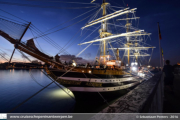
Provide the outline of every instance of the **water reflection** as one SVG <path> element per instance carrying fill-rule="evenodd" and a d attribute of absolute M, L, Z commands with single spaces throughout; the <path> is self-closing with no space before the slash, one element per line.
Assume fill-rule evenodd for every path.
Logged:
<path fill-rule="evenodd" d="M 68 92 L 66 92 L 59 88 L 60 89 L 51 90 L 48 92 L 48 96 L 52 97 L 56 99 L 64 98 L 68 99 L 73 99 L 74 98 L 74 96 L 72 92 L 68 89 Z M 64 90 L 68 88 L 63 88 Z M 73 97 L 73 98 L 72 98 L 72 97 Z"/>
<path fill-rule="evenodd" d="M 48 84 L 52 82 L 52 81 L 43 74 L 41 74 L 41 71 L 37 70 L 31 70 L 32 73 L 37 82 L 34 81 L 30 75 L 28 70 L 15 70 L 11 69 L 13 70 L 0 70 L 0 113 L 7 113 L 7 112 L 33 95 L 43 88 L 43 86 L 47 86 Z M 70 97 L 61 89 L 55 84 L 54 83 L 36 95 L 19 107 L 12 112 L 15 113 L 65 113 L 73 112 L 72 110 L 73 106 L 74 108 L 75 100 Z M 73 96 L 72 92 L 70 94 Z M 39 84 L 41 84 L 42 86 L 40 86 Z"/>

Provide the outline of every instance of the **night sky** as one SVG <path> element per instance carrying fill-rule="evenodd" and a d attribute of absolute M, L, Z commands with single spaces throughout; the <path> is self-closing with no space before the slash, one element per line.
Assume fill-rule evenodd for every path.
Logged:
<path fill-rule="evenodd" d="M 0 12 L 1 18 L 5 18 L 1 16 L 3 16 L 26 23 L 23 20 L 33 23 L 32 24 L 44 32 L 73 18 L 90 10 L 93 10 L 88 13 L 78 18 L 66 23 L 51 30 L 46 33 L 52 32 L 58 30 L 58 32 L 53 33 L 48 36 L 55 41 L 58 45 L 62 47 L 77 33 L 73 40 L 74 40 L 73 44 L 67 47 L 67 52 L 71 54 L 76 55 L 84 48 L 88 45 L 80 46 L 77 45 L 89 34 L 87 34 L 83 37 L 79 38 L 78 36 L 86 33 L 83 31 L 78 32 L 82 26 L 86 24 L 90 17 L 72 26 L 62 30 L 59 30 L 67 26 L 77 22 L 81 20 L 94 13 L 100 8 L 96 8 L 97 4 L 86 4 L 66 3 L 63 2 L 74 2 L 89 3 L 92 1 L 90 0 L 52 0 L 49 3 L 50 0 L 0 0 Z M 164 53 L 164 58 L 170 60 L 171 64 L 175 64 L 180 61 L 180 57 L 179 53 L 180 49 L 179 31 L 180 25 L 180 0 L 124 0 L 124 2 L 121 0 L 106 0 L 113 6 L 126 7 L 127 3 L 130 8 L 137 8 L 136 13 L 136 17 L 140 17 L 139 24 L 139 28 L 144 30 L 148 32 L 148 33 L 152 33 L 151 38 L 147 43 L 155 47 L 152 58 L 150 64 L 154 66 L 159 66 L 159 42 L 157 22 L 159 22 L 162 36 L 161 45 L 163 49 Z M 41 38 L 35 40 L 37 40 L 41 47 L 44 52 L 54 56 L 60 51 L 56 49 L 50 45 Z M 97 46 L 90 46 L 80 57 L 87 59 L 92 59 L 96 56 L 97 50 Z M 0 49 L 5 51 L 10 55 L 13 50 L 13 46 L 8 41 L 1 37 L 0 38 Z M 25 41 L 34 37 L 29 29 L 21 41 Z M 99 35 L 98 33 L 90 36 L 84 41 L 92 40 Z M 15 59 L 22 59 L 20 53 L 16 52 Z M 23 19 L 21 20 L 6 13 L 1 10 L 3 10 L 16 16 Z M 97 3 L 100 5 L 102 2 L 102 0 L 97 0 L 93 3 Z M 71 9 L 73 8 L 82 8 L 80 9 Z M 0 59 L 0 63 L 4 60 Z M 35 37 L 37 35 L 34 33 Z"/>

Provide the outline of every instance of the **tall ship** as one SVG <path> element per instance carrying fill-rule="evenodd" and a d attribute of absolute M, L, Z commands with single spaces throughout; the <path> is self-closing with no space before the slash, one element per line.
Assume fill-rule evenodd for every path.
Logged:
<path fill-rule="evenodd" d="M 14 45 L 15 48 L 11 56 L 10 63 L 13 56 L 15 50 L 19 51 L 28 59 L 24 53 L 25 53 L 45 63 L 47 66 L 45 70 L 47 75 L 51 77 L 54 81 L 67 88 L 67 92 L 68 90 L 72 91 L 75 96 L 79 95 L 88 94 L 109 94 L 117 92 L 126 89 L 130 88 L 139 84 L 144 80 L 148 79 L 152 76 L 146 68 L 150 59 L 152 51 L 148 54 L 148 49 L 152 49 L 156 48 L 150 45 L 146 44 L 146 40 L 150 37 L 150 34 L 132 25 L 141 18 L 135 16 L 136 8 L 131 9 L 127 6 L 126 8 L 120 8 L 117 10 L 112 9 L 114 12 L 108 12 L 109 8 L 111 8 L 111 4 L 103 0 L 101 5 L 99 9 L 89 21 L 86 25 L 81 28 L 81 30 L 85 30 L 89 28 L 89 27 L 97 29 L 93 31 L 100 33 L 96 39 L 77 44 L 79 45 L 88 45 L 75 57 L 77 57 L 86 50 L 89 46 L 97 44 L 98 48 L 97 56 L 93 64 L 88 63 L 84 66 L 77 63 L 75 58 L 71 60 L 73 64 L 67 64 L 66 62 L 62 62 L 60 55 L 52 56 L 46 54 L 39 50 L 36 46 L 33 39 L 27 40 L 27 42 L 20 42 L 23 36 L 31 24 L 31 23 L 24 25 L 24 29 L 23 33 L 19 39 L 14 34 L 18 31 L 9 31 L 5 26 L 6 23 L 9 26 L 13 25 L 20 26 L 21 24 L 10 21 L 0 17 L 0 35 Z"/>

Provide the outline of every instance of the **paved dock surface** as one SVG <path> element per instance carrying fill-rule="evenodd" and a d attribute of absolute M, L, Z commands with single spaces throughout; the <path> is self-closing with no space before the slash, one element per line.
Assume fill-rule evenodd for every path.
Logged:
<path fill-rule="evenodd" d="M 165 95 L 163 110 L 163 113 L 180 113 L 180 75 L 175 75 L 173 86 L 174 86 L 174 94 L 171 93 L 165 88 L 164 96 Z"/>

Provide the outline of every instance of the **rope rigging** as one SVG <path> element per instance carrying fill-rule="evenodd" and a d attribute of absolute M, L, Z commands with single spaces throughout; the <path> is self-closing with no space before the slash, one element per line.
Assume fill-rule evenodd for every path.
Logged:
<path fill-rule="evenodd" d="M 59 31 L 67 28 L 74 25 L 83 21 L 89 17 L 93 15 L 92 13 L 91 15 L 90 15 L 79 21 L 75 23 L 74 23 L 62 28 L 49 33 L 44 34 L 36 37 L 34 38 L 37 38 L 51 34 Z"/>
<path fill-rule="evenodd" d="M 48 8 L 61 9 L 85 9 L 90 8 L 97 7 L 97 4 L 96 6 L 82 7 L 64 7 L 50 6 L 46 6 L 36 5 L 24 4 L 16 3 L 8 2 L 4 2 L 0 1 L 0 4 L 15 5 L 20 6 L 33 7 L 44 8 Z"/>
<path fill-rule="evenodd" d="M 43 51 L 40 45 L 39 44 L 39 43 L 35 38 L 34 41 L 35 39 L 40 49 L 40 51 L 42 51 L 43 53 Z M 34 35 L 32 29 L 30 29 L 31 32 L 34 38 Z"/>
<path fill-rule="evenodd" d="M 25 103 L 32 98 L 42 91 L 53 83 L 54 83 L 59 87 L 72 98 L 75 99 L 74 97 L 69 94 L 65 89 L 64 91 L 64 88 L 60 86 L 57 82 L 50 77 L 44 72 L 40 70 L 43 74 L 49 78 L 52 82 L 45 86 L 46 87 L 42 86 L 43 88 L 28 98 L 19 104 L 17 106 L 13 108 L 9 111 L 7 112 L 10 113 L 12 112 L 23 104 Z M 19 50 L 19 51 L 29 62 L 33 62 L 24 54 L 23 53 L 23 52 Z"/>
<path fill-rule="evenodd" d="M 65 49 L 67 49 L 71 47 L 75 42 L 79 40 L 84 36 L 85 36 L 85 35 L 87 32 L 88 31 L 84 32 L 84 34 L 75 39 L 73 40 L 75 41 L 70 42 L 72 43 L 68 45 Z M 58 53 L 63 52 L 63 50 L 61 51 Z"/>
<path fill-rule="evenodd" d="M 96 11 L 96 14 L 93 16 L 90 19 L 89 21 L 94 18 L 94 20 L 97 15 L 100 11 L 102 9 L 100 8 L 99 10 Z M 69 48 L 71 46 L 74 44 L 75 40 L 74 40 L 74 42 L 71 43 L 69 46 L 66 47 L 65 49 Z M 85 34 L 82 35 L 77 38 L 78 41 L 79 37 L 81 37 L 82 38 L 82 36 L 84 36 Z M 73 39 L 78 32 L 70 40 Z M 61 53 L 63 50 L 60 51 L 59 53 Z M 68 41 L 68 43 L 65 46 L 70 42 Z M 86 33 L 87 31 L 85 32 Z M 96 28 L 97 29 L 97 28 Z M 86 29 L 87 30 L 87 29 Z M 92 33 L 91 34 L 92 34 Z M 82 42 L 82 41 L 81 41 Z M 64 47 L 63 47 L 64 48 Z"/>
<path fill-rule="evenodd" d="M 48 30 L 43 33 L 41 32 L 39 36 L 42 35 L 48 31 L 49 31 L 64 24 L 71 21 L 84 15 L 96 9 L 96 8 L 93 9 L 88 11 L 76 17 L 61 24 L 57 26 L 53 27 L 53 28 Z M 69 53 L 65 51 L 67 50 L 64 49 L 68 44 L 77 34 L 80 30 L 66 43 L 66 45 L 65 46 L 60 48 L 59 53 L 63 52 L 61 51 L 66 52 L 65 54 L 67 54 Z M 33 26 L 35 27 L 34 24 Z M 41 36 L 44 37 L 46 36 Z M 57 45 L 59 44 L 54 44 Z M 36 38 L 35 36 L 34 38 Z M 47 39 L 46 38 L 46 40 L 47 40 Z"/>
<path fill-rule="evenodd" d="M 17 24 L 25 24 L 23 22 L 12 19 L 4 16 L 0 15 L 0 16 L 4 18 L 0 18 L 0 19 L 7 18 L 5 19 L 9 21 L 12 22 L 12 21 Z"/>
<path fill-rule="evenodd" d="M 73 35 L 73 36 L 62 48 L 57 54 L 60 54 L 62 51 L 65 52 L 63 51 L 67 49 L 64 49 L 72 39 L 74 39 L 75 36 L 79 33 L 81 29 L 74 34 L 76 35 Z"/>
<path fill-rule="evenodd" d="M 8 61 L 8 60 L 4 55 L 0 53 L 0 55 L 4 60 Z"/>
<path fill-rule="evenodd" d="M 28 1 L 39 2 L 54 2 L 65 3 L 78 4 L 92 4 L 90 5 L 95 4 L 99 4 L 97 3 L 89 3 L 75 2 L 68 2 L 60 1 L 56 1 L 48 0 L 50 1 L 46 0 L 30 0 Z"/>
<path fill-rule="evenodd" d="M 21 36 L 23 32 L 26 28 L 27 24 L 19 24 L 2 18 L 0 18 L 0 30 L 5 32 L 11 36 L 12 38 L 16 39 L 20 39 Z"/>
<path fill-rule="evenodd" d="M 98 8 L 97 6 L 96 8 L 95 8 L 84 13 L 76 17 L 66 21 L 48 30 L 42 33 L 43 34 L 44 34 L 49 31 L 51 31 L 51 30 L 56 28 L 62 25 L 64 25 L 64 24 L 76 19 L 94 10 Z"/>
<path fill-rule="evenodd" d="M 25 22 L 27 23 L 25 24 L 29 23 L 29 22 L 23 19 L 12 14 L 8 12 L 1 9 L 0 10 L 8 14 L 21 20 Z"/>
<path fill-rule="evenodd" d="M 47 36 L 43 36 L 42 39 L 43 39 L 51 45 L 58 50 L 62 49 L 62 47 L 57 44 L 57 43 Z M 32 27 L 30 27 L 30 31 L 31 30 L 38 35 L 42 33 L 43 32 L 38 31 L 36 28 Z M 63 52 L 66 54 L 68 54 L 68 52 L 66 51 Z M 37 38 L 32 38 L 35 39 Z"/>
<path fill-rule="evenodd" d="M 48 37 L 48 38 L 44 38 L 48 43 L 52 45 L 56 48 L 60 48 L 61 50 L 59 51 L 63 52 L 61 51 L 66 52 L 66 55 L 67 53 L 64 48 L 64 51 L 62 47 L 61 47 L 52 40 L 53 41 L 47 39 L 51 39 Z M 86 13 L 84 13 L 70 20 L 65 22 L 66 23 L 75 19 L 91 11 L 95 9 L 97 8 L 95 8 L 91 10 L 86 12 Z M 30 27 L 31 33 L 32 31 L 32 29 L 36 29 L 38 28 L 33 28 L 36 26 L 32 25 Z M 37 35 L 37 30 L 33 31 L 36 32 Z M 47 36 L 43 36 L 41 37 L 45 37 Z M 87 19 L 89 17 L 88 15 Z M 41 35 L 42 33 L 43 32 L 40 33 Z M 69 43 L 68 41 L 67 45 Z M 38 37 L 33 37 L 36 38 Z M 69 40 L 70 41 L 72 38 Z M 39 29 L 38 32 L 39 33 Z M 90 14 L 90 16 L 91 16 L 91 15 Z M 86 19 L 86 18 L 85 17 L 85 19 Z M 79 22 L 80 22 L 80 21 L 79 20 Z M 57 26 L 56 25 L 56 27 L 57 27 Z M 32 33 L 32 34 L 33 34 L 34 33 Z M 72 45 L 72 44 L 71 43 L 71 45 Z"/>
<path fill-rule="evenodd" d="M 30 29 L 32 33 L 32 29 L 35 29 L 37 33 L 38 32 L 40 31 L 38 30 L 37 29 L 33 24 L 32 26 L 31 24 Z M 55 43 L 54 45 L 57 45 L 55 42 L 52 43 L 52 41 L 47 41 L 51 43 L 49 44 L 51 44 Z M 64 53 L 65 50 L 63 50 L 62 46 L 61 49 L 61 51 L 62 49 Z M 20 25 L 19 23 L 18 25 Z M 14 29 L 13 31 L 15 31 Z M 88 15 L 88 17 L 89 17 L 89 16 Z M 10 27 L 11 27 L 11 26 L 10 25 Z M 35 32 L 35 31 L 34 30 L 34 32 Z M 46 40 L 47 40 L 47 39 L 46 38 Z M 57 48 L 57 47 L 56 46 L 56 48 Z"/>

